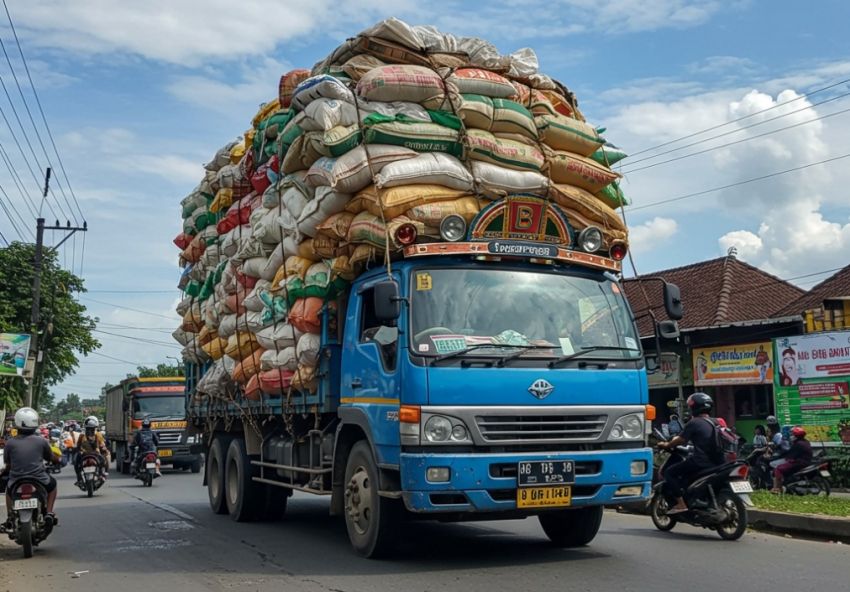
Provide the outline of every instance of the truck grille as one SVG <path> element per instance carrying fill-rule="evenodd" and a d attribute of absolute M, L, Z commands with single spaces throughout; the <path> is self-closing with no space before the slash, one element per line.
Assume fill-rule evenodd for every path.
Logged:
<path fill-rule="evenodd" d="M 159 445 L 170 445 L 179 444 L 181 440 L 181 431 L 161 431 L 157 433 L 159 440 Z"/>
<path fill-rule="evenodd" d="M 607 415 L 477 415 L 474 419 L 483 440 L 489 443 L 530 443 L 546 441 L 551 442 L 590 441 L 598 439 L 604 431 L 607 421 Z"/>

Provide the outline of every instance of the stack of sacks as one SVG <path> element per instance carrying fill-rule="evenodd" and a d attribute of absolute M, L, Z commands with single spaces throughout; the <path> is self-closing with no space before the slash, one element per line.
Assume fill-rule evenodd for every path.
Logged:
<path fill-rule="evenodd" d="M 607 247 L 627 241 L 626 226 L 614 209 L 627 204 L 610 166 L 626 155 L 601 137 L 600 130 L 587 123 L 571 93 L 562 84 L 538 72 L 536 55 L 528 48 L 504 57 L 487 41 L 441 34 L 431 27 L 411 27 L 396 19 L 387 19 L 343 44 L 311 70 L 296 69 L 281 76 L 277 97 L 261 107 L 241 142 L 229 143 L 215 154 L 199 187 L 183 201 L 184 229 L 175 242 L 181 249 L 184 324 L 175 334 L 188 360 L 215 364 L 198 390 L 204 396 L 223 396 L 238 385 L 247 398 L 316 391 L 322 315 L 334 322 L 336 301 L 364 268 L 399 252 L 395 231 L 404 224 L 414 225 L 419 242 L 440 241 L 439 222 L 454 213 L 469 222 L 491 201 L 517 194 L 544 197 L 561 208 L 576 232 L 590 225 L 601 227 Z"/>

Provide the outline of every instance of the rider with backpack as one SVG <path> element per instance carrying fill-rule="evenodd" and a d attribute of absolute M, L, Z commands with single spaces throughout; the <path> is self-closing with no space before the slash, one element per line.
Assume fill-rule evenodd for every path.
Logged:
<path fill-rule="evenodd" d="M 701 392 L 691 394 L 687 401 L 692 417 L 681 433 L 670 440 L 659 444 L 659 448 L 670 449 L 690 443 L 694 448 L 693 452 L 687 459 L 668 467 L 663 477 L 668 496 L 677 498 L 677 504 L 666 513 L 670 515 L 687 511 L 689 510 L 682 496 L 693 475 L 716 466 L 725 463 L 723 437 L 720 432 L 723 428 L 710 415 L 713 408 L 713 399 L 708 395 Z"/>
<path fill-rule="evenodd" d="M 132 446 L 135 450 L 134 472 L 138 471 L 138 464 L 147 452 L 156 452 L 159 444 L 159 439 L 157 434 L 151 428 L 151 419 L 147 417 L 142 420 L 141 429 L 136 432 L 133 439 Z M 159 462 L 157 458 L 157 475 L 160 475 Z"/>

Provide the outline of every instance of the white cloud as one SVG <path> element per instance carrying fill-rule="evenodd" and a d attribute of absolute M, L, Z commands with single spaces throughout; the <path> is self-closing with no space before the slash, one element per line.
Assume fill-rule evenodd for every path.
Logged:
<path fill-rule="evenodd" d="M 757 65 L 753 60 L 744 57 L 721 55 L 716 56 L 711 56 L 691 64 L 687 67 L 688 71 L 694 74 L 713 74 L 752 75 L 757 69 Z"/>
<path fill-rule="evenodd" d="M 665 217 L 656 217 L 643 223 L 630 228 L 630 248 L 634 253 L 647 252 L 662 246 L 670 240 L 678 231 L 678 223 L 673 219 Z"/>
<path fill-rule="evenodd" d="M 282 43 L 318 33 L 340 40 L 379 19 L 392 15 L 482 36 L 499 32 L 516 39 L 539 39 L 543 37 L 559 37 L 585 31 L 620 33 L 691 27 L 705 23 L 725 5 L 718 0 L 555 0 L 530 4 L 513 0 L 474 4 L 452 0 L 424 8 L 411 0 L 348 0 L 344 2 L 314 0 L 308 4 L 294 0 L 181 0 L 152 0 L 142 3 L 129 3 L 118 0 L 91 0 L 87 2 L 68 2 L 61 0 L 43 0 L 14 6 L 13 15 L 28 45 L 92 54 L 126 53 L 180 65 L 193 65 L 216 60 L 229 60 L 255 55 L 267 55 Z"/>

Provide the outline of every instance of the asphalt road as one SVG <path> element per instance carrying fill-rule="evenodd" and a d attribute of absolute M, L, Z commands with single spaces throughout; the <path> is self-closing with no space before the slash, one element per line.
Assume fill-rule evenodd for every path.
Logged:
<path fill-rule="evenodd" d="M 72 472 L 66 469 L 60 477 L 60 498 L 57 508 L 61 524 L 30 560 L 23 560 L 21 549 L 3 536 L 0 542 L 0 592 L 97 591 L 129 592 L 158 590 L 183 592 L 240 590 L 263 591 L 413 591 L 456 590 L 483 592 L 536 590 L 603 591 L 657 590 L 694 592 L 747 589 L 788 590 L 847 590 L 850 547 L 749 532 L 737 543 L 724 542 L 714 533 L 679 525 L 672 533 L 657 532 L 646 517 L 606 513 L 601 532 L 591 546 L 574 551 L 550 548 L 536 520 L 450 524 L 419 523 L 405 527 L 407 531 L 395 560 L 362 560 L 350 551 L 342 520 L 327 517 L 327 500 L 298 495 L 292 499 L 285 521 L 278 523 L 239 524 L 210 512 L 200 475 L 169 471 L 150 488 L 117 473 L 92 500 L 72 486 Z"/>

